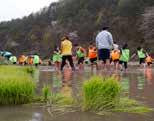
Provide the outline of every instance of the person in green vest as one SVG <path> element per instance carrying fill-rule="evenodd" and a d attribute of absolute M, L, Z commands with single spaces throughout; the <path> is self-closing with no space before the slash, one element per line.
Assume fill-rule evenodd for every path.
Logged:
<path fill-rule="evenodd" d="M 39 65 L 40 59 L 38 55 L 39 54 L 34 54 L 33 64 L 37 67 Z"/>
<path fill-rule="evenodd" d="M 17 62 L 17 57 L 15 56 L 11 56 L 9 59 L 12 64 L 16 64 Z"/>
<path fill-rule="evenodd" d="M 134 58 L 137 54 L 139 61 L 139 65 L 143 66 L 141 65 L 145 66 L 145 63 L 146 53 L 144 49 L 140 47 L 138 47 L 136 53 L 132 55 L 131 59 L 132 58 Z"/>
<path fill-rule="evenodd" d="M 76 54 L 78 62 L 77 65 L 78 63 L 79 69 L 84 69 L 84 62 L 86 53 L 85 55 L 85 49 L 83 47 L 79 46 L 77 48 Z"/>
<path fill-rule="evenodd" d="M 139 63 L 140 65 L 145 64 L 146 52 L 142 49 L 144 48 L 138 47 L 137 50 L 137 54 L 139 59 Z"/>
<path fill-rule="evenodd" d="M 60 67 L 62 59 L 61 52 L 58 46 L 56 45 L 54 49 L 52 60 L 54 64 L 55 68 L 55 70 L 60 70 Z"/>
<path fill-rule="evenodd" d="M 123 48 L 121 50 L 121 54 L 119 63 L 120 65 L 120 69 L 123 70 L 123 64 L 124 66 L 125 71 L 128 67 L 128 65 L 127 65 L 130 58 L 130 50 L 128 48 L 128 44 L 124 44 Z"/>

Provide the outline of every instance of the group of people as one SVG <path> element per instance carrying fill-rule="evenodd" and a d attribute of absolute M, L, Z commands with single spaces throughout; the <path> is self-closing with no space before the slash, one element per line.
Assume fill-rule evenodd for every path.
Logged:
<path fill-rule="evenodd" d="M 76 66 L 77 64 L 78 68 L 82 69 L 84 68 L 84 64 L 90 64 L 92 69 L 93 69 L 93 66 L 96 66 L 96 69 L 102 68 L 106 68 L 106 69 L 110 68 L 110 65 L 113 61 L 115 68 L 115 69 L 119 69 L 121 70 L 125 69 L 125 71 L 128 67 L 128 62 L 135 57 L 136 54 L 138 56 L 140 65 L 141 65 L 145 66 L 146 62 L 148 66 L 151 66 L 153 60 L 152 58 L 143 48 L 139 47 L 137 49 L 136 53 L 131 56 L 130 55 L 130 48 L 129 50 L 128 45 L 126 42 L 120 49 L 119 46 L 115 43 L 113 41 L 112 34 L 108 31 L 108 27 L 103 27 L 103 29 L 101 32 L 100 31 L 96 37 L 96 42 L 94 43 L 95 42 L 90 43 L 88 49 L 83 48 L 81 45 L 77 44 L 74 45 L 74 48 L 71 41 L 68 36 L 65 35 L 61 40 L 61 47 L 55 46 L 54 51 L 52 58 L 53 63 L 54 61 L 55 67 L 55 68 L 60 70 L 62 71 L 65 65 L 70 66 L 74 71 L 76 68 L 75 64 Z M 75 52 L 75 54 L 72 52 L 73 48 Z M 76 64 L 73 63 L 76 62 Z"/>
<path fill-rule="evenodd" d="M 29 65 L 33 65 L 38 66 L 41 62 L 42 64 L 40 57 L 36 54 L 30 56 L 20 55 L 17 59 L 17 57 L 13 55 L 9 57 L 10 62 L 13 64 L 17 64 L 24 65 L 28 64 Z"/>
<path fill-rule="evenodd" d="M 136 53 L 131 56 L 130 54 L 130 50 L 127 43 L 126 43 L 120 48 L 113 40 L 112 34 L 108 31 L 108 27 L 103 27 L 103 30 L 98 33 L 96 37 L 95 42 L 90 42 L 88 46 L 89 47 L 82 47 L 81 45 L 77 44 L 73 45 L 71 41 L 67 35 L 66 35 L 62 38 L 61 39 L 61 47 L 55 46 L 52 58 L 51 59 L 55 66 L 56 71 L 57 70 L 61 70 L 62 71 L 65 65 L 71 67 L 73 71 L 74 70 L 78 69 L 76 68 L 83 69 L 84 69 L 84 65 L 87 64 L 91 65 L 91 69 L 93 69 L 95 65 L 97 70 L 102 68 L 109 69 L 112 62 L 113 64 L 115 69 L 126 70 L 128 67 L 128 62 L 132 59 L 137 55 L 139 60 L 139 64 L 142 66 L 146 65 L 150 67 L 152 64 L 153 60 L 151 56 L 141 47 L 136 48 Z M 12 56 L 8 59 L 14 64 L 18 64 L 23 65 L 27 64 L 36 66 L 42 63 L 41 59 L 40 58 L 37 54 L 32 55 L 34 56 L 27 56 L 21 55 L 17 60 L 17 56 Z"/>

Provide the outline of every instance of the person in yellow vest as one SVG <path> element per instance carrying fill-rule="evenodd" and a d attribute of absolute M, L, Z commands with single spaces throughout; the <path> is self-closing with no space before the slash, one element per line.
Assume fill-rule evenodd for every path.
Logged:
<path fill-rule="evenodd" d="M 62 61 L 61 67 L 61 71 L 63 71 L 64 66 L 66 65 L 66 61 L 68 61 L 72 69 L 72 70 L 76 70 L 75 69 L 72 56 L 72 42 L 70 41 L 68 36 L 66 36 L 62 38 L 61 47 Z"/>
<path fill-rule="evenodd" d="M 119 68 L 119 64 L 120 54 L 120 50 L 117 48 L 115 48 L 115 49 L 111 51 L 111 59 L 113 63 L 114 61 L 114 66 L 116 70 Z"/>
<path fill-rule="evenodd" d="M 124 67 L 125 71 L 128 67 L 127 65 L 130 58 L 130 50 L 128 49 L 128 45 L 126 44 L 125 43 L 122 49 L 121 49 L 120 62 L 119 60 L 120 68 L 122 71 L 123 69 L 123 65 L 124 63 Z"/>
<path fill-rule="evenodd" d="M 147 56 L 145 60 L 146 60 L 146 65 L 147 63 L 148 67 L 151 67 L 153 60 L 152 58 L 148 53 Z"/>

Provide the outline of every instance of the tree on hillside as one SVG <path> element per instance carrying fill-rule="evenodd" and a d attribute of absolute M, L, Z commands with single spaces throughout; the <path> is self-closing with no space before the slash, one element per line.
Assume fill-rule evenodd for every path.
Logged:
<path fill-rule="evenodd" d="M 153 9 L 147 9 L 144 14 L 145 8 L 149 7 L 154 6 L 154 0 L 59 0 L 59 2 L 55 2 L 35 13 L 33 13 L 28 16 L 26 16 L 21 19 L 16 19 L 9 21 L 0 23 L 0 50 L 9 50 L 13 53 L 17 55 L 23 53 L 28 54 L 35 51 L 44 57 L 51 55 L 52 50 L 55 44 L 60 43 L 60 38 L 65 33 L 70 33 L 74 32 L 78 34 L 77 42 L 83 44 L 89 43 L 89 41 L 94 41 L 96 33 L 101 29 L 103 25 L 109 25 L 111 30 L 110 30 L 113 34 L 114 39 L 121 44 L 127 41 L 131 48 L 132 47 L 152 42 L 152 38 L 154 37 L 153 33 L 153 27 L 154 23 L 152 23 L 153 17 Z M 141 27 L 142 32 L 138 29 L 140 25 Z M 145 36 L 143 38 L 143 32 Z"/>
<path fill-rule="evenodd" d="M 144 1 L 142 0 L 119 0 L 118 9 L 119 13 L 121 16 L 130 17 L 135 17 L 140 15 L 144 9 Z"/>
<path fill-rule="evenodd" d="M 151 45 L 153 45 L 154 44 L 153 39 L 154 41 L 154 7 L 151 7 L 146 9 L 144 14 L 142 16 L 142 24 L 140 26 L 140 30 L 144 33 L 144 37 L 146 41 L 146 44 Z"/>

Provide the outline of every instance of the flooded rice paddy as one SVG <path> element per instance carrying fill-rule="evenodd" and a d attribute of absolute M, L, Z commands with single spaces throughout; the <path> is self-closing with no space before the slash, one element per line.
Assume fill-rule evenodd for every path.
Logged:
<path fill-rule="evenodd" d="M 82 83 L 93 75 L 114 76 L 118 79 L 117 80 L 121 82 L 125 93 L 125 95 L 127 95 L 131 98 L 138 100 L 151 107 L 154 108 L 154 69 L 150 68 L 141 69 L 136 67 L 134 67 L 130 68 L 127 72 L 123 72 L 111 70 L 109 71 L 96 71 L 94 70 L 93 72 L 88 69 L 85 69 L 85 71 L 81 71 L 71 72 L 70 69 L 66 69 L 62 72 L 54 72 L 52 68 L 50 67 L 40 67 L 39 80 L 37 84 L 37 93 L 41 93 L 41 88 L 46 84 L 50 85 L 51 88 L 53 92 L 60 92 L 67 96 L 72 96 L 76 98 L 79 96 L 81 89 Z M 92 113 L 84 112 L 78 112 L 80 111 L 75 112 L 63 113 L 53 114 L 51 115 L 47 109 L 43 107 L 32 105 L 31 106 L 27 105 L 22 105 L 24 106 L 8 106 L 0 107 L 0 121 L 132 121 L 154 121 L 154 112 L 142 115 L 137 114 L 121 113 L 114 113 L 110 115 L 100 116 Z"/>

